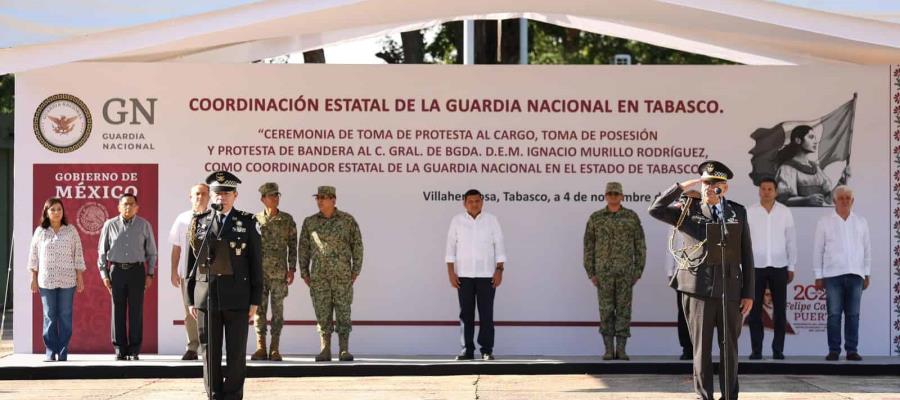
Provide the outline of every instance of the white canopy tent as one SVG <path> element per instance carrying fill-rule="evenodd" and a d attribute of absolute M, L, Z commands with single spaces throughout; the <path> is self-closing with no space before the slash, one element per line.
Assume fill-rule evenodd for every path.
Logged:
<path fill-rule="evenodd" d="M 115 16 L 104 12 L 108 9 L 119 13 L 140 12 L 140 6 L 116 7 L 95 0 L 84 2 L 85 10 L 69 22 L 57 15 L 52 25 L 39 25 L 18 19 L 12 11 L 2 15 L 5 44 L 0 38 L 0 75 L 77 61 L 194 62 L 246 62 L 367 37 L 374 37 L 429 26 L 450 20 L 524 17 L 597 33 L 617 36 L 666 47 L 754 65 L 783 65 L 825 63 L 887 64 L 900 62 L 900 24 L 829 13 L 757 0 L 481 0 L 446 1 L 436 0 L 290 0 L 254 2 L 231 0 L 228 8 L 191 15 L 188 8 L 181 16 L 119 28 L 91 31 L 108 27 Z"/>

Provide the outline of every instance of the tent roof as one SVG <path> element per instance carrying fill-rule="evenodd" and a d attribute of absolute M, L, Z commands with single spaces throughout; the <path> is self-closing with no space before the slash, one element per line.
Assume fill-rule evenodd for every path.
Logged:
<path fill-rule="evenodd" d="M 183 9 L 173 17 L 160 19 L 149 15 L 145 23 L 117 28 L 108 22 L 116 13 L 139 13 L 142 6 L 110 6 L 110 1 L 90 0 L 84 13 L 67 23 L 64 16 L 52 15 L 53 26 L 22 22 L 13 15 L 0 15 L 0 21 L 6 20 L 1 46 L 12 46 L 0 50 L 0 74 L 28 70 L 82 60 L 154 62 L 247 62 L 366 37 L 373 37 L 424 27 L 451 20 L 526 17 L 532 19 L 748 64 L 779 65 L 830 63 L 883 64 L 900 63 L 900 24 L 788 6 L 759 0 L 456 0 L 285 0 L 269 1 L 225 0 L 227 8 L 208 12 L 202 7 Z M 102 12 L 104 5 L 112 7 L 112 15 Z"/>

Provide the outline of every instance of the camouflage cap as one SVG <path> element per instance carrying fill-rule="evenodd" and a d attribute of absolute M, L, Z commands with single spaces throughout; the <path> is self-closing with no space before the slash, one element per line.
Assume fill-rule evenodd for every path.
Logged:
<path fill-rule="evenodd" d="M 621 183 L 617 182 L 609 182 L 606 184 L 606 188 L 605 193 L 616 193 L 621 194 L 624 192 L 623 191 Z"/>
<path fill-rule="evenodd" d="M 336 197 L 336 191 L 335 187 L 331 186 L 319 186 L 318 189 L 317 194 L 313 195 L 315 197 Z"/>
<path fill-rule="evenodd" d="M 273 182 L 267 182 L 259 187 L 259 191 L 262 196 L 265 196 L 271 194 L 280 194 L 278 184 Z"/>

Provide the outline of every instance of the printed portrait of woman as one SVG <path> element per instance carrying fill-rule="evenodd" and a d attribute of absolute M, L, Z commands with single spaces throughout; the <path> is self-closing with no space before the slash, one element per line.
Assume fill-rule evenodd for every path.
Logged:
<path fill-rule="evenodd" d="M 818 146 L 821 136 L 808 125 L 799 125 L 791 130 L 789 142 L 777 152 L 776 159 L 778 167 L 775 177 L 777 183 L 778 201 L 788 206 L 813 207 L 831 206 L 833 203 L 831 193 L 836 186 L 845 184 L 849 176 L 849 166 L 845 167 L 839 182 L 835 185 L 818 164 L 817 159 Z"/>

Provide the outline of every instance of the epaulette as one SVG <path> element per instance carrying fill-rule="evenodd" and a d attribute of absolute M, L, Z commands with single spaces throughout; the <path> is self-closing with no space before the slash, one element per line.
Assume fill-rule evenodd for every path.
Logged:
<path fill-rule="evenodd" d="M 255 214 L 248 212 L 240 210 L 239 211 L 241 216 L 248 218 L 255 218 Z"/>
<path fill-rule="evenodd" d="M 745 209 L 745 208 L 742 204 L 729 200 L 728 201 L 729 205 L 732 207 L 736 208 Z"/>

